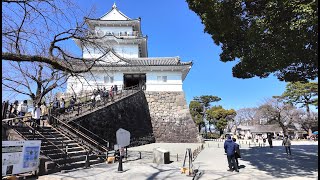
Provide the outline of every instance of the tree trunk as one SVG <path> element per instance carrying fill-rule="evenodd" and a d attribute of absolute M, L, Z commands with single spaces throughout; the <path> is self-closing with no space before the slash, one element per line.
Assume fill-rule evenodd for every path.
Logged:
<path fill-rule="evenodd" d="M 280 121 L 279 120 L 279 124 L 283 131 L 284 136 L 285 135 L 288 135 L 288 128 Z"/>
<path fill-rule="evenodd" d="M 220 137 L 223 133 L 223 129 L 219 129 Z"/>
<path fill-rule="evenodd" d="M 311 118 L 309 117 L 311 117 L 309 105 L 310 104 L 306 103 L 307 118 L 307 122 L 310 122 L 311 120 Z M 308 136 L 311 136 L 312 135 L 312 131 L 311 128 L 308 128 Z"/>

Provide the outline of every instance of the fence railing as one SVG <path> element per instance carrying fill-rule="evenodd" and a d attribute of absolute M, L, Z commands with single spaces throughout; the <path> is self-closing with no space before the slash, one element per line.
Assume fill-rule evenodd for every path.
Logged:
<path fill-rule="evenodd" d="M 87 129 L 79 124 L 75 122 L 71 122 L 69 123 L 74 124 L 73 128 L 74 127 L 78 129 L 78 131 L 82 132 L 90 137 L 91 136 L 93 136 L 99 140 L 95 140 L 98 142 L 103 145 L 106 145 L 106 147 L 109 147 L 109 142 L 106 140 L 97 135 L 91 131 Z M 91 135 L 88 135 L 89 134 Z"/>
<path fill-rule="evenodd" d="M 35 122 L 35 120 L 30 117 L 32 116 L 22 116 L 24 117 L 20 117 L 4 119 L 3 118 L 2 122 L 9 126 L 9 127 L 13 129 L 26 127 L 30 130 L 31 130 L 33 135 L 32 139 L 35 139 L 36 134 L 52 145 L 62 153 L 64 158 L 70 157 L 66 152 L 63 140 L 60 140 L 62 147 L 62 148 L 59 147 L 42 134 L 38 131 L 37 132 L 35 128 L 39 128 L 43 130 L 43 128 Z M 49 157 L 46 152 L 40 149 L 40 152 L 45 155 L 52 161 L 56 163 L 58 167 L 61 167 L 63 165 L 58 163 L 57 162 Z M 27 139 L 29 139 L 26 137 L 17 130 L 16 131 L 22 138 Z M 54 136 L 50 133 L 51 132 L 46 131 L 52 138 L 59 140 Z M 29 126 L 27 123 L 28 121 L 30 124 Z M 25 122 L 24 119 L 27 119 Z M 32 126 L 31 124 L 32 122 Z"/>
<path fill-rule="evenodd" d="M 85 114 L 94 110 L 99 109 L 107 105 L 109 105 L 125 97 L 129 96 L 138 92 L 141 90 L 141 87 L 137 85 L 138 86 L 127 87 L 129 88 L 118 90 L 120 91 L 114 91 L 107 97 L 101 97 L 101 94 L 100 96 L 100 100 L 92 99 L 91 98 L 93 95 L 95 98 L 94 93 L 87 94 L 80 99 L 77 103 L 76 102 L 72 108 L 70 105 L 67 105 L 65 109 L 66 111 L 62 113 L 59 109 L 55 109 L 51 107 L 49 107 L 49 112 L 54 116 L 68 123 L 76 119 L 76 117 Z"/>
<path fill-rule="evenodd" d="M 72 133 L 78 137 L 80 137 L 75 139 L 75 140 L 82 144 L 86 146 L 87 145 L 83 143 L 83 140 L 90 144 L 90 146 L 92 146 L 98 150 L 99 152 L 96 153 L 105 154 L 103 153 L 108 152 L 108 148 L 109 142 L 105 140 L 103 140 L 107 143 L 107 147 L 88 136 L 84 133 L 72 126 L 66 123 L 55 117 L 52 117 L 56 120 L 56 124 L 57 128 L 62 127 L 61 130 L 66 130 Z M 89 148 L 87 149 L 91 149 L 93 148 Z M 62 132 L 65 133 L 67 132 Z M 81 141 L 80 139 L 81 137 Z"/>

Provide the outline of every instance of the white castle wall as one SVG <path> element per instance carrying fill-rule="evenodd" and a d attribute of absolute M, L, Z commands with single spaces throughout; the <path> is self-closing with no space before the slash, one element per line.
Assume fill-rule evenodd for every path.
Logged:
<path fill-rule="evenodd" d="M 181 72 L 172 72 L 164 71 L 162 72 L 147 72 L 146 75 L 147 79 L 146 84 L 146 91 L 183 91 L 182 88 L 182 81 L 181 76 L 182 76 Z M 167 82 L 164 82 L 158 81 L 158 76 L 167 76 Z"/>
<path fill-rule="evenodd" d="M 98 72 L 93 72 L 94 76 L 94 78 L 89 74 L 85 75 L 87 82 L 83 79 L 81 79 L 81 80 L 83 84 L 80 83 L 79 79 L 72 77 L 68 79 L 67 86 L 67 93 L 72 93 L 71 86 L 72 86 L 75 92 L 79 92 L 82 90 L 92 90 L 97 87 L 97 85 L 101 87 L 102 86 L 108 88 L 116 84 L 120 90 L 123 84 L 123 77 L 124 73 L 142 73 L 140 72 L 108 72 L 108 74 L 104 72 L 100 72 L 96 71 Z M 161 71 L 163 72 L 147 72 L 146 75 L 146 91 L 183 91 L 182 86 L 181 72 L 180 72 Z M 104 76 L 108 76 L 106 75 L 112 76 L 114 79 L 113 83 L 104 83 Z M 167 76 L 167 82 L 162 82 L 158 81 L 158 76 Z"/>

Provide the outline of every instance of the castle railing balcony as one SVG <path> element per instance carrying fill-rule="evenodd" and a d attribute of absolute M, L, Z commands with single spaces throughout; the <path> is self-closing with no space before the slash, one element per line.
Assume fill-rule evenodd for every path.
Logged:
<path fill-rule="evenodd" d="M 88 34 L 88 36 L 94 36 L 98 37 L 107 36 L 113 36 L 120 37 L 131 38 L 140 37 L 143 35 L 138 32 L 139 31 L 134 31 L 126 32 L 128 31 L 118 32 L 112 32 L 96 31 L 89 31 Z"/>

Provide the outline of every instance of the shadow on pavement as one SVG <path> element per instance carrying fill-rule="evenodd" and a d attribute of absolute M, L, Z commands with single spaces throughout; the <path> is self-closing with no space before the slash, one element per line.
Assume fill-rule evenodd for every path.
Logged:
<path fill-rule="evenodd" d="M 318 172 L 318 145 L 292 145 L 291 148 L 292 155 L 290 156 L 286 155 L 285 147 L 281 146 L 274 146 L 273 148 L 265 147 L 255 147 L 248 149 L 241 149 L 241 154 L 242 158 L 239 159 L 239 164 L 241 164 L 241 161 L 249 161 L 253 167 L 254 166 L 258 169 L 267 172 L 267 174 L 273 176 L 277 178 L 281 178 L 295 176 L 307 177 L 308 176 L 314 176 L 314 172 Z"/>

